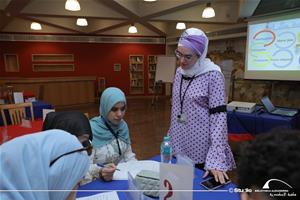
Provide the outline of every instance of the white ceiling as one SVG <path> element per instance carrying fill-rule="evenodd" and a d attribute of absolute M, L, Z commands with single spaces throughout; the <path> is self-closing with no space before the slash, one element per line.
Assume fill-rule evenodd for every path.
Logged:
<path fill-rule="evenodd" d="M 244 23 L 244 19 L 252 15 L 260 1 L 261 0 L 211 0 L 212 6 L 215 9 L 216 17 L 209 19 L 203 19 L 201 16 L 208 0 L 158 0 L 155 2 L 145 2 L 142 0 L 78 0 L 81 6 L 81 10 L 76 12 L 68 11 L 64 9 L 65 0 L 0 0 L 0 33 L 37 33 L 60 34 L 91 35 L 103 35 L 128 36 L 128 28 L 131 23 L 135 24 L 139 32 L 133 35 L 144 36 L 150 36 L 154 37 L 158 36 L 167 37 L 178 36 L 182 31 L 175 29 L 176 22 L 185 22 L 188 27 L 198 27 L 207 32 L 210 32 L 234 25 Z M 86 27 L 75 26 L 76 18 L 81 17 L 87 18 L 89 25 Z M 34 31 L 30 30 L 30 25 L 32 21 L 40 22 L 43 29 L 40 31 Z"/>

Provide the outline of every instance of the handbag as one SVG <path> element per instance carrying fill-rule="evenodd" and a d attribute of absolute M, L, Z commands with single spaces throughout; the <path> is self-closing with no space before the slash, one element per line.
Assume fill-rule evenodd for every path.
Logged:
<path fill-rule="evenodd" d="M 142 170 L 136 175 L 135 179 L 136 183 L 139 190 L 144 190 L 143 193 L 145 195 L 152 197 L 159 197 L 159 191 L 160 183 L 159 172 L 148 170 Z"/>

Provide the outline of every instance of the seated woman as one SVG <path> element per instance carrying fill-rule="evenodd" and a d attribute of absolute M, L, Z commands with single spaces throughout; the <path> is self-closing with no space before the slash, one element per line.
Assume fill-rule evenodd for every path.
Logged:
<path fill-rule="evenodd" d="M 92 142 L 94 149 L 91 157 L 92 159 L 89 171 L 84 180 L 88 182 L 96 178 L 101 178 L 107 181 L 112 180 L 114 171 L 115 171 L 116 167 L 114 166 L 121 162 L 134 161 L 136 160 L 135 155 L 132 151 L 128 127 L 126 122 L 123 119 L 125 114 L 126 108 L 126 99 L 124 93 L 120 89 L 113 87 L 105 89 L 101 96 L 100 103 L 100 116 L 94 117 L 90 122 L 93 134 L 93 140 Z M 104 165 L 107 167 L 100 167 L 99 164 Z"/>
<path fill-rule="evenodd" d="M 89 167 L 89 158 L 86 151 L 88 148 L 83 146 L 79 140 L 74 136 L 62 130 L 51 130 L 19 137 L 7 142 L 0 146 L 0 156 L 1 160 L 0 165 L 1 172 L 0 187 L 2 191 L 0 195 L 1 200 L 15 199 L 22 200 L 55 200 L 59 199 L 64 200 L 75 200 L 76 193 L 68 190 L 77 190 L 78 184 L 87 172 Z"/>

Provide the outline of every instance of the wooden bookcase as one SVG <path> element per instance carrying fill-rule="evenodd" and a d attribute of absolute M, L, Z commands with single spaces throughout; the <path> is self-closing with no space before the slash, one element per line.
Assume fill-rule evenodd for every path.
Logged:
<path fill-rule="evenodd" d="M 130 82 L 130 94 L 144 94 L 144 56 L 142 55 L 129 55 L 129 64 Z"/>
<path fill-rule="evenodd" d="M 161 94 L 162 92 L 162 84 L 157 82 L 154 89 L 155 77 L 157 61 L 157 56 L 155 55 L 149 55 L 148 58 L 148 93 L 151 94 Z"/>

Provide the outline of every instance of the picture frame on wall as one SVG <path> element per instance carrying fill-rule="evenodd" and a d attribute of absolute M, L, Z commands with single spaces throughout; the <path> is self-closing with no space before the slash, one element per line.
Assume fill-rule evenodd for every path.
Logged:
<path fill-rule="evenodd" d="M 121 64 L 119 63 L 115 63 L 113 67 L 114 69 L 114 71 L 121 71 Z"/>

